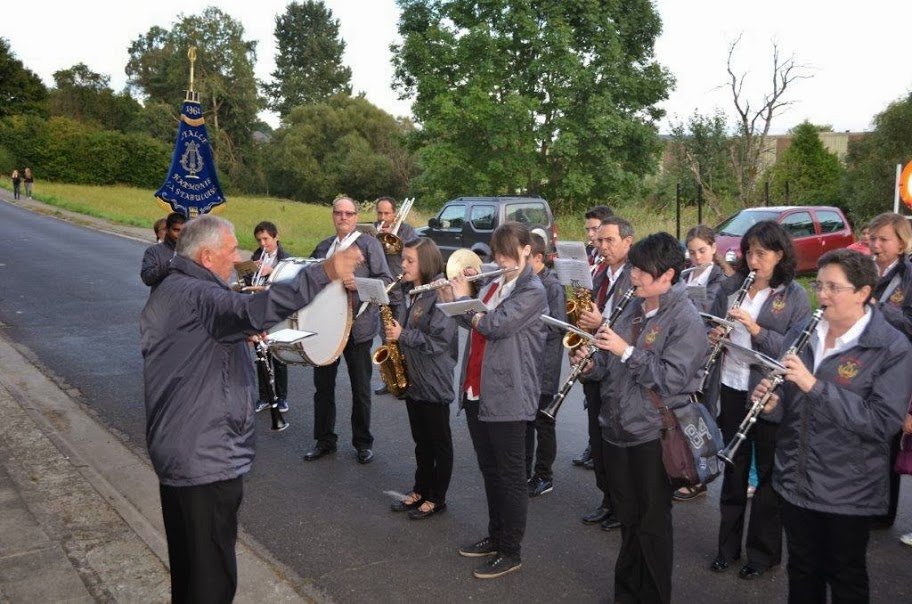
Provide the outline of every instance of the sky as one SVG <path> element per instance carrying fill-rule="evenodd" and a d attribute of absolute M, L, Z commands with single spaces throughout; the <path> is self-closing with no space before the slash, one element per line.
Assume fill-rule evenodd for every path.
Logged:
<path fill-rule="evenodd" d="M 867 0 L 862 3 L 835 3 L 818 0 L 765 0 L 761 3 L 732 0 L 653 0 L 663 21 L 663 31 L 655 46 L 656 59 L 672 73 L 677 83 L 661 106 L 667 114 L 660 124 L 660 131 L 667 134 L 671 124 L 684 121 L 696 111 L 706 115 L 717 108 L 734 118 L 731 94 L 727 86 L 726 61 L 729 45 L 741 35 L 733 60 L 736 73 L 745 75 L 744 98 L 759 106 L 772 78 L 772 46 L 777 43 L 782 57 L 793 57 L 808 78 L 794 81 L 785 98 L 793 103 L 773 121 L 773 133 L 782 133 L 805 120 L 832 126 L 835 131 L 870 131 L 875 114 L 912 91 L 912 71 L 907 64 L 908 37 L 902 24 L 912 22 L 912 3 L 907 0 Z M 14 55 L 51 87 L 54 72 L 83 62 L 94 72 L 109 76 L 112 89 L 123 89 L 129 45 L 153 26 L 169 28 L 183 15 L 199 14 L 206 5 L 215 5 L 244 25 L 245 39 L 257 41 L 256 77 L 268 81 L 273 68 L 275 16 L 285 13 L 286 0 L 226 0 L 196 4 L 173 0 L 156 0 L 152 2 L 29 0 L 29 19 L 0 19 L 0 37 L 8 39 Z M 384 110 L 396 116 L 410 116 L 410 101 L 400 99 L 393 89 L 390 44 L 398 41 L 396 0 L 324 0 L 340 23 L 340 35 L 346 43 L 345 62 L 352 70 L 353 89 Z M 261 117 L 274 126 L 279 125 L 275 114 L 264 113 Z M 175 90 L 175 104 L 181 102 L 184 92 Z M 889 24 L 900 24 L 891 36 Z"/>

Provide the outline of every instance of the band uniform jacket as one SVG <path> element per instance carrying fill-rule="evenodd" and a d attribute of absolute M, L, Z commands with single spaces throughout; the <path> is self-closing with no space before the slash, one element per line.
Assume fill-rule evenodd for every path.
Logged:
<path fill-rule="evenodd" d="M 872 299 L 878 301 L 879 307 L 888 323 L 904 334 L 907 338 L 912 339 L 912 264 L 904 254 L 889 273 L 879 280 L 874 289 Z M 881 297 L 893 279 L 896 275 L 900 276 L 898 286 L 893 290 L 884 302 L 879 302 Z"/>
<path fill-rule="evenodd" d="M 351 244 L 358 246 L 364 258 L 364 262 L 355 268 L 355 277 L 380 279 L 388 286 L 393 280 L 388 268 L 386 257 L 382 245 L 376 237 L 361 235 Z M 361 304 L 361 300 L 356 291 L 349 291 L 352 307 L 353 323 L 349 337 L 356 343 L 361 343 L 373 340 L 379 330 L 379 312 L 376 304 L 369 304 L 367 308 L 358 318 L 354 318 Z M 320 259 L 325 258 L 336 238 L 336 234 L 321 241 L 311 253 L 312 257 Z"/>
<path fill-rule="evenodd" d="M 271 265 L 274 270 L 280 261 L 287 259 L 291 257 L 284 249 L 280 243 L 277 243 L 276 256 Z M 251 261 L 259 261 L 263 254 L 263 248 L 257 248 L 253 253 L 251 257 Z M 251 285 L 250 281 L 254 275 L 246 275 L 245 279 L 244 279 L 247 285 Z M 271 283 L 271 273 L 269 276 L 269 280 Z"/>
<path fill-rule="evenodd" d="M 783 415 L 776 445 L 773 487 L 784 499 L 799 507 L 832 514 L 869 516 L 887 513 L 889 488 L 890 441 L 900 428 L 906 415 L 912 390 L 912 349 L 907 339 L 886 321 L 883 313 L 872 307 L 872 317 L 855 346 L 825 358 L 814 373 L 818 381 L 808 393 L 804 393 L 792 382 L 786 381 L 779 393 Z M 812 371 L 816 333 L 800 355 L 803 363 Z M 793 328 L 786 340 L 791 343 L 799 334 L 804 325 Z"/>
<path fill-rule="evenodd" d="M 630 272 L 631 265 L 625 262 L 623 268 L 613 286 L 609 286 L 606 291 L 606 295 L 602 305 L 598 310 L 602 313 L 604 318 L 608 317 L 616 304 L 631 285 Z M 593 284 L 592 300 L 598 305 L 598 292 L 603 279 L 607 279 L 607 270 L 599 281 L 599 287 L 595 287 L 595 280 Z"/>
<path fill-rule="evenodd" d="M 755 321 L 761 328 L 759 334 L 751 338 L 752 348 L 757 351 L 773 358 L 779 358 L 784 343 L 790 344 L 791 340 L 785 343 L 785 334 L 796 325 L 805 325 L 812 312 L 807 292 L 797 281 L 793 280 L 774 289 L 763 304 Z M 726 316 L 733 297 L 743 283 L 744 277 L 737 273 L 723 280 L 711 314 L 721 317 Z M 721 378 L 722 359 L 715 365 L 710 394 L 704 399 L 704 403 L 708 400 L 712 402 L 711 409 L 717 409 Z M 748 392 L 750 392 L 769 371 L 758 365 L 751 365 Z M 778 423 L 781 416 L 781 408 L 770 414 L 761 416 L 765 420 Z M 745 401 L 745 409 L 750 408 L 749 396 Z"/>
<path fill-rule="evenodd" d="M 147 446 L 153 466 L 162 484 L 177 487 L 200 485 L 237 478 L 248 471 L 254 457 L 254 402 L 257 394 L 257 384 L 246 336 L 260 333 L 308 304 L 330 280 L 320 265 L 305 267 L 295 279 L 275 284 L 267 291 L 255 294 L 235 293 L 213 273 L 185 257 L 177 255 L 171 263 L 171 273 L 151 294 L 141 314 L 140 325 L 144 372 Z"/>
<path fill-rule="evenodd" d="M 654 391 L 661 399 L 664 405 L 673 408 L 684 405 L 700 386 L 700 369 L 705 362 L 709 350 L 703 322 L 686 293 L 684 284 L 679 282 L 659 298 L 659 308 L 655 315 L 645 320 L 638 338 L 633 342 L 633 320 L 642 314 L 643 298 L 633 299 L 612 329 L 635 349 L 624 364 L 616 354 L 601 350 L 592 358 L 595 362 L 593 369 L 581 378 L 585 381 L 599 383 L 602 402 L 599 420 L 603 439 L 617 446 L 625 447 L 639 445 L 659 438 L 663 422 L 648 390 Z"/>
<path fill-rule="evenodd" d="M 564 355 L 563 339 L 565 331 L 545 324 L 546 335 L 544 351 L 543 365 L 541 375 L 541 395 L 556 395 L 558 391 Z M 545 289 L 550 316 L 561 321 L 566 321 L 566 299 L 565 290 L 554 271 L 546 267 L 537 274 Z"/>
<path fill-rule="evenodd" d="M 536 415 L 541 391 L 540 364 L 544 349 L 546 330 L 540 315 L 549 312 L 545 290 L 540 280 L 527 265 L 518 277 L 513 290 L 496 308 L 487 312 L 478 322 L 476 329 L 487 340 L 481 372 L 479 421 L 533 421 Z M 471 317 L 464 315 L 456 318 L 457 323 L 468 330 L 458 386 L 460 390 L 465 382 L 471 341 Z M 495 280 L 482 287 L 477 297 L 483 299 Z"/>
<path fill-rule="evenodd" d="M 691 299 L 699 312 L 711 312 L 715 304 L 716 298 L 723 282 L 726 280 L 726 275 L 717 264 L 713 264 L 710 269 L 710 273 L 706 283 L 706 295 L 704 299 Z"/>
<path fill-rule="evenodd" d="M 143 257 L 140 276 L 143 282 L 154 290 L 165 278 L 169 273 L 171 261 L 174 257 L 176 252 L 176 242 L 172 242 L 166 238 L 164 241 L 150 246 L 146 249 Z"/>
<path fill-rule="evenodd" d="M 454 374 L 458 356 L 458 326 L 437 307 L 438 292 L 433 290 L 418 294 L 406 311 L 406 317 L 399 339 L 399 346 L 405 358 L 405 365 L 409 380 L 409 386 L 406 393 L 410 399 L 427 402 L 449 404 L 455 399 Z M 435 279 L 444 279 L 442 274 Z"/>

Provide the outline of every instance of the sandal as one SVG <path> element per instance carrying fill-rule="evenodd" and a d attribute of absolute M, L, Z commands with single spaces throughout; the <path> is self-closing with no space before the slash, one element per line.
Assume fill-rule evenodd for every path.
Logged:
<path fill-rule="evenodd" d="M 679 501 L 689 501 L 707 493 L 706 485 L 702 484 L 697 484 L 699 485 L 679 487 L 673 494 L 673 499 Z"/>
<path fill-rule="evenodd" d="M 395 512 L 404 512 L 418 507 L 425 501 L 423 497 L 415 492 L 410 492 L 403 500 L 395 502 L 391 504 L 391 510 Z"/>

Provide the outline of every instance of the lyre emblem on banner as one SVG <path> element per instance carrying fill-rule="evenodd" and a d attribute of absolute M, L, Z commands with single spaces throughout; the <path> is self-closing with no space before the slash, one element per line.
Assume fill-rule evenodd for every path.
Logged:
<path fill-rule="evenodd" d="M 181 157 L 180 164 L 186 171 L 185 177 L 188 178 L 198 179 L 197 173 L 201 171 L 204 166 L 202 154 L 200 153 L 199 146 L 195 141 L 191 141 L 185 146 L 185 151 Z"/>

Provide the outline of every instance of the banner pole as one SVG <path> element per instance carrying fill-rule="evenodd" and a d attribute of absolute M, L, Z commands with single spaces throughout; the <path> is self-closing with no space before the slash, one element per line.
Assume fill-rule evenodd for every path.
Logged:
<path fill-rule="evenodd" d="M 896 169 L 896 174 L 894 194 L 894 213 L 899 214 L 900 194 L 900 189 L 902 168 L 902 164 L 897 164 Z"/>

